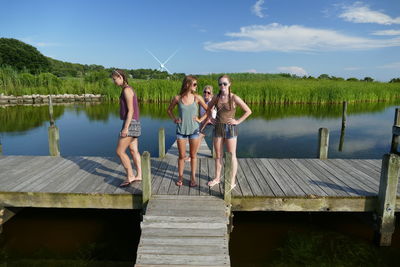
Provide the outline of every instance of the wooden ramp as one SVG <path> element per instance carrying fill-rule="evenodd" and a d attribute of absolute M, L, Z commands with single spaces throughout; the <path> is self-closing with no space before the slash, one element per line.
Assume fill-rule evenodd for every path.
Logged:
<path fill-rule="evenodd" d="M 137 253 L 137 257 L 136 266 L 230 266 L 228 225 L 230 212 L 223 200 L 215 197 L 207 196 L 179 196 L 155 195 L 149 202 L 141 226 L 142 231 Z"/>

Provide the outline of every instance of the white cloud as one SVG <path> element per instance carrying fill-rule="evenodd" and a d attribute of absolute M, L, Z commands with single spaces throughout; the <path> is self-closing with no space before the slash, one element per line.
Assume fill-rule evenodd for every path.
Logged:
<path fill-rule="evenodd" d="M 400 17 L 394 18 L 379 11 L 373 11 L 366 5 L 361 2 L 356 2 L 350 6 L 343 6 L 344 12 L 339 15 L 339 17 L 347 21 L 357 23 L 375 23 L 385 25 L 400 24 Z"/>
<path fill-rule="evenodd" d="M 384 36 L 389 36 L 400 35 L 400 30 L 383 30 L 379 31 L 376 31 L 372 33 L 373 35 Z"/>
<path fill-rule="evenodd" d="M 396 69 L 400 70 L 400 62 L 395 62 L 387 64 L 377 67 L 379 68 L 390 69 Z"/>
<path fill-rule="evenodd" d="M 257 2 L 253 5 L 251 9 L 252 13 L 261 18 L 265 17 L 265 15 L 264 15 L 262 10 L 266 8 L 263 8 L 262 5 L 264 4 L 264 0 L 257 0 Z"/>
<path fill-rule="evenodd" d="M 288 52 L 301 51 L 305 52 L 314 51 L 351 50 L 363 50 L 376 48 L 400 46 L 400 37 L 389 39 L 371 39 L 347 35 L 341 33 L 333 30 L 310 28 L 298 25 L 287 26 L 276 23 L 265 25 L 256 25 L 241 27 L 240 32 L 224 34 L 229 37 L 239 38 L 236 40 L 221 42 L 209 42 L 205 43 L 204 48 L 210 51 L 219 51 L 223 50 L 245 52 L 274 51 Z"/>
<path fill-rule="evenodd" d="M 246 70 L 243 72 L 248 73 L 257 73 L 257 70 L 255 69 L 248 69 L 250 70 Z"/>
<path fill-rule="evenodd" d="M 278 70 L 282 72 L 287 73 L 294 74 L 298 76 L 303 76 L 308 75 L 306 71 L 302 68 L 297 66 L 290 66 L 286 67 L 278 67 Z"/>
<path fill-rule="evenodd" d="M 24 37 L 26 38 L 21 38 L 20 40 L 31 45 L 35 47 L 48 47 L 59 46 L 61 45 L 57 43 L 43 42 L 34 41 L 33 38 L 29 37 Z"/>

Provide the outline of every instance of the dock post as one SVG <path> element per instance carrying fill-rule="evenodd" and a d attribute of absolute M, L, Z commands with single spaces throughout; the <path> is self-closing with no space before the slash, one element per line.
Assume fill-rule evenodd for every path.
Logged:
<path fill-rule="evenodd" d="M 2 146 L 1 139 L 0 140 L 0 156 L 4 155 L 3 154 Z"/>
<path fill-rule="evenodd" d="M 225 156 L 224 173 L 224 200 L 226 205 L 230 205 L 231 203 L 231 192 L 232 172 L 232 153 L 230 152 L 225 152 Z"/>
<path fill-rule="evenodd" d="M 400 167 L 400 157 L 394 154 L 385 154 L 382 160 L 382 164 L 378 198 L 377 216 L 378 220 L 378 228 L 375 234 L 376 242 L 381 246 L 391 246 L 391 241 L 392 235 L 395 229 L 395 217 L 396 195 L 397 191 L 398 179 Z"/>
<path fill-rule="evenodd" d="M 2 232 L 3 228 L 3 224 L 6 222 L 18 213 L 18 212 L 23 209 L 19 207 L 4 207 L 0 206 L 0 235 Z"/>
<path fill-rule="evenodd" d="M 159 131 L 158 137 L 159 147 L 159 157 L 161 158 L 165 157 L 165 130 L 164 128 L 160 128 Z"/>
<path fill-rule="evenodd" d="M 212 139 L 212 149 L 211 147 L 212 151 L 212 158 L 215 159 L 217 157 L 216 152 L 213 141 Z"/>
<path fill-rule="evenodd" d="M 320 128 L 319 131 L 319 135 L 318 146 L 319 144 L 318 151 L 318 155 L 319 159 L 327 159 L 328 157 L 329 138 L 329 130 L 326 128 Z"/>
<path fill-rule="evenodd" d="M 55 122 L 54 123 L 53 113 L 53 109 L 52 98 L 50 94 L 49 97 L 49 111 L 50 121 L 50 125 L 53 126 Z"/>
<path fill-rule="evenodd" d="M 395 113 L 393 129 L 393 133 L 391 145 L 391 149 L 390 152 L 393 153 L 398 153 L 397 148 L 398 150 L 399 140 L 400 137 L 399 137 L 398 133 L 395 133 L 396 128 L 398 129 L 400 126 L 400 109 L 398 108 L 396 108 Z"/>
<path fill-rule="evenodd" d="M 343 147 L 345 131 L 346 126 L 347 114 L 347 101 L 344 101 L 343 104 L 342 117 L 341 134 L 340 133 L 339 149 L 337 150 L 342 151 Z"/>
<path fill-rule="evenodd" d="M 144 209 L 151 197 L 151 179 L 152 181 L 151 172 L 151 167 L 150 154 L 148 151 L 144 151 L 142 155 L 141 161 L 142 175 L 142 202 Z"/>
<path fill-rule="evenodd" d="M 60 156 L 59 134 L 59 130 L 57 126 L 55 125 L 51 125 L 48 129 L 48 135 L 49 151 L 49 155 L 52 156 Z"/>

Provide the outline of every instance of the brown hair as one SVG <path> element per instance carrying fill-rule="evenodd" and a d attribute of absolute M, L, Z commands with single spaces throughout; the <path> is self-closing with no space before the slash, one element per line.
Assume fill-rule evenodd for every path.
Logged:
<path fill-rule="evenodd" d="M 183 95 L 183 94 L 187 93 L 187 92 L 192 84 L 195 82 L 197 82 L 197 78 L 195 76 L 189 75 L 187 77 L 186 75 L 182 83 L 181 89 L 179 94 L 181 98 Z"/>
<path fill-rule="evenodd" d="M 231 88 L 229 84 L 228 90 L 228 94 L 229 108 L 232 109 L 232 103 Z M 230 78 L 229 76 L 225 74 L 226 75 L 221 75 L 218 79 L 218 84 L 219 82 L 222 78 L 224 78 L 228 79 L 228 80 L 230 84 L 232 83 Z M 221 90 L 220 90 L 217 96 L 217 101 L 216 105 L 217 105 L 221 94 Z"/>
<path fill-rule="evenodd" d="M 111 77 L 117 77 L 121 76 L 123 79 L 123 85 L 124 87 L 129 85 L 128 82 L 128 80 L 126 75 L 124 71 L 119 69 L 116 69 L 112 72 Z"/>

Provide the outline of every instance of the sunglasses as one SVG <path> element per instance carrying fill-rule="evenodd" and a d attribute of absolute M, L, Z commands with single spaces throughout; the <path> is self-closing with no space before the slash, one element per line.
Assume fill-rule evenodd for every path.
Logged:
<path fill-rule="evenodd" d="M 204 91 L 203 94 L 210 94 L 212 93 L 208 91 Z"/>
<path fill-rule="evenodd" d="M 224 82 L 223 83 L 219 83 L 219 86 L 227 86 L 229 84 Z"/>
<path fill-rule="evenodd" d="M 193 87 L 197 86 L 197 83 L 193 83 L 192 86 L 195 86 Z"/>

